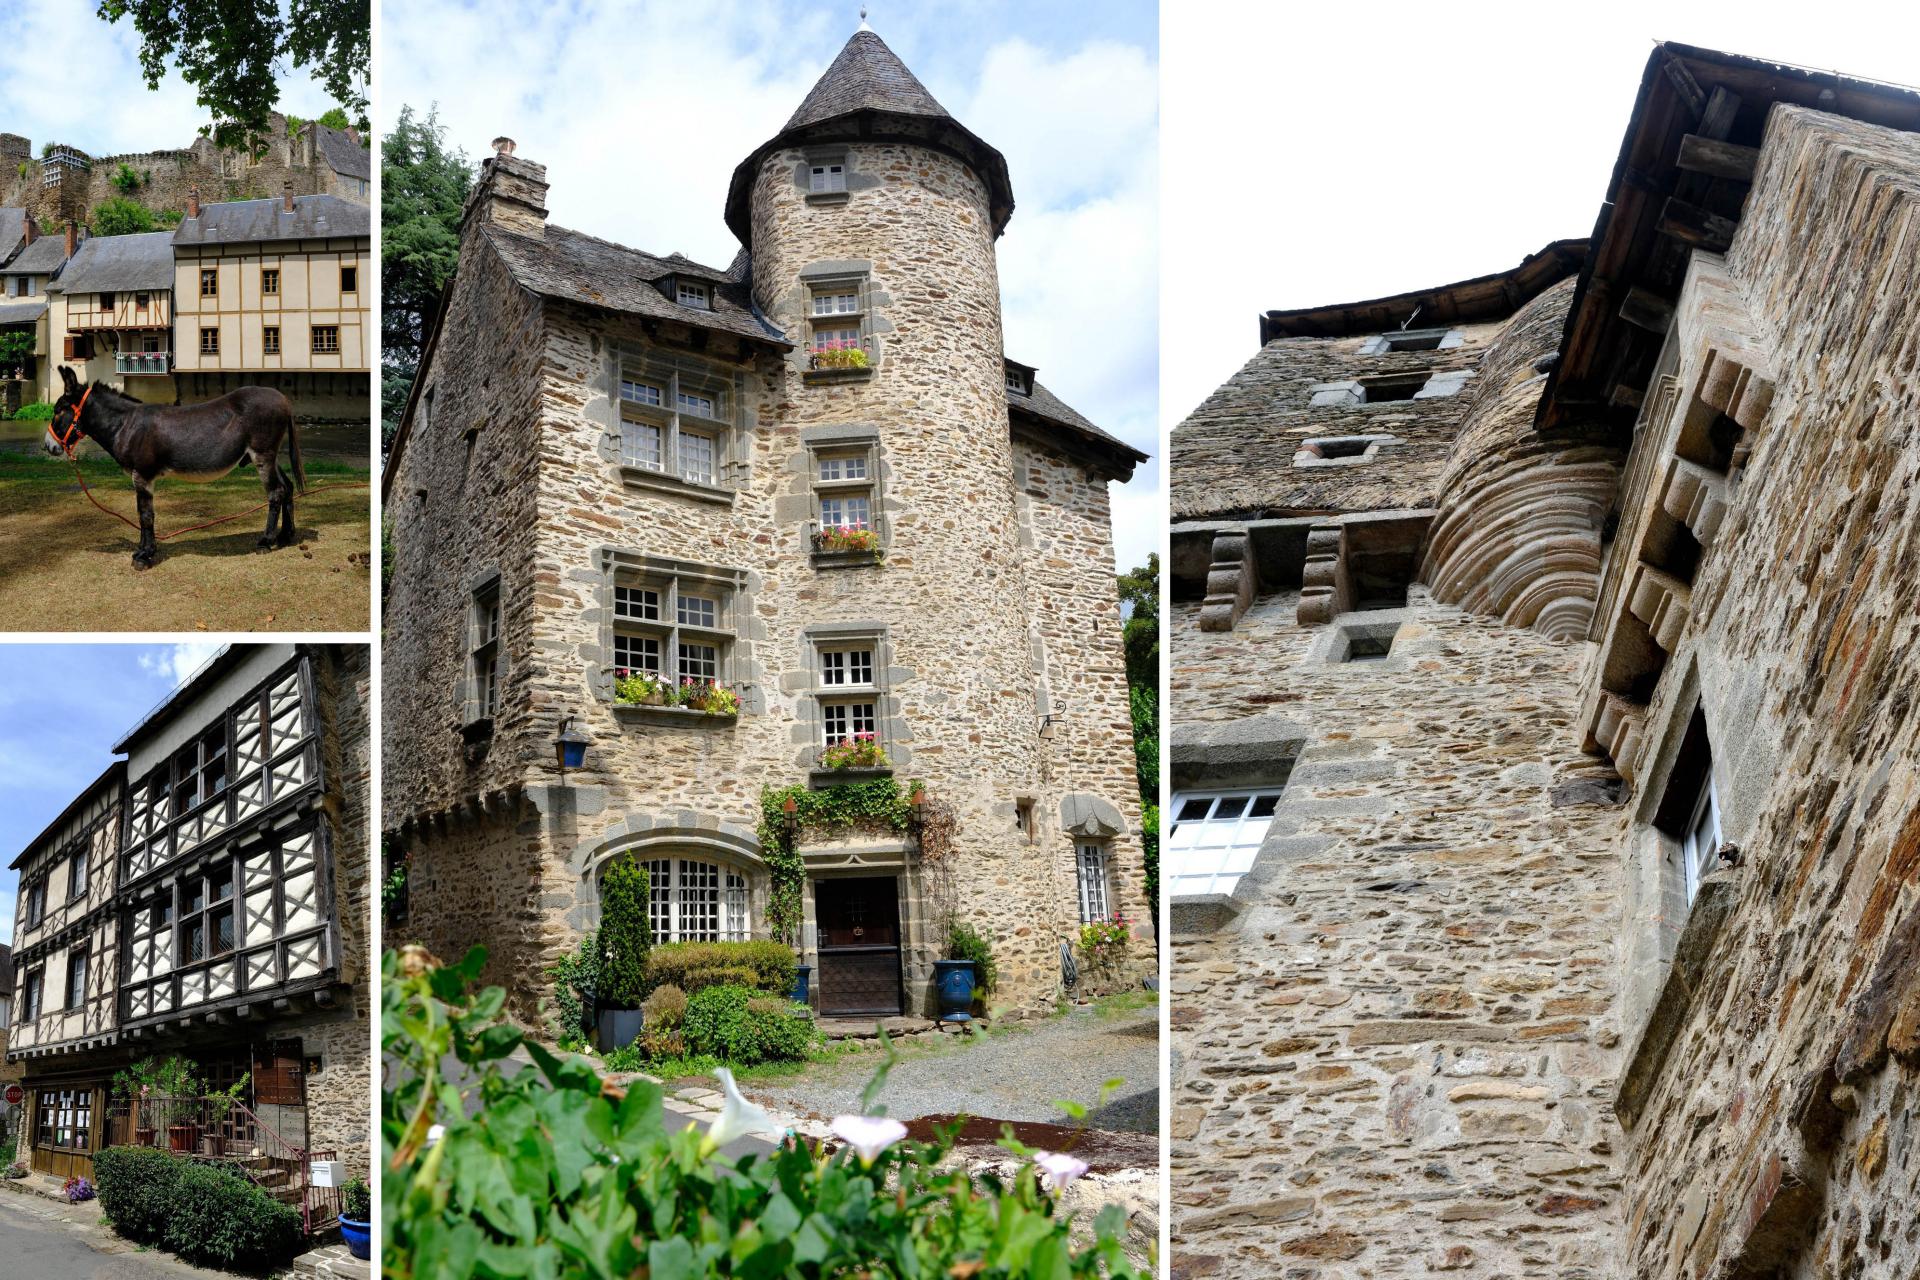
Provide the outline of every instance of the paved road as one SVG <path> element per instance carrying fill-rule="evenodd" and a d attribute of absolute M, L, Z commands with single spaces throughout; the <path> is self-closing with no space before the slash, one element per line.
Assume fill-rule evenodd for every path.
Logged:
<path fill-rule="evenodd" d="M 16 1191 L 0 1191 L 0 1275 L 38 1280 L 233 1280 L 227 1273 L 194 1267 L 161 1253 L 139 1251 L 100 1222 L 98 1203 L 71 1206 Z"/>

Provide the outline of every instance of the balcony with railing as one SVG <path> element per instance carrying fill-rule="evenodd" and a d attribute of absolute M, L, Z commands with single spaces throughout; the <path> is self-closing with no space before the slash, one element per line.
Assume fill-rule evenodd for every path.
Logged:
<path fill-rule="evenodd" d="M 115 355 L 115 372 L 122 375 L 165 375 L 171 371 L 171 352 L 122 352 Z"/>
<path fill-rule="evenodd" d="M 174 1097 L 151 1095 L 138 1097 L 115 1097 L 108 1108 L 103 1146 L 142 1146 L 163 1150 L 179 1158 L 233 1169 L 277 1200 L 300 1209 L 304 1229 L 309 1235 L 333 1224 L 340 1214 L 340 1187 L 313 1186 L 313 1163 L 337 1160 L 336 1152 L 308 1150 L 306 1146 L 306 1106 L 260 1106 L 259 1111 L 275 1115 L 278 1126 L 297 1130 L 298 1143 L 247 1104 L 231 1097 Z"/>

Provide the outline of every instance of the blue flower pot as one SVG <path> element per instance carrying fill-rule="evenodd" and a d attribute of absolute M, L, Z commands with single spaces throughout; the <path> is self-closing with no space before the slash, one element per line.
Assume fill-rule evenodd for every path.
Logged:
<path fill-rule="evenodd" d="M 795 984 L 790 997 L 793 1002 L 805 1005 L 810 1003 L 810 985 L 811 965 L 799 964 L 796 968 Z"/>
<path fill-rule="evenodd" d="M 970 1012 L 976 980 L 973 962 L 964 960 L 937 960 L 935 964 L 935 982 L 940 1020 L 944 1022 L 966 1022 L 971 1020 Z"/>
<path fill-rule="evenodd" d="M 341 1215 L 338 1220 L 343 1240 L 354 1258 L 364 1260 L 370 1259 L 370 1244 L 371 1226 L 370 1221 L 359 1221 Z"/>

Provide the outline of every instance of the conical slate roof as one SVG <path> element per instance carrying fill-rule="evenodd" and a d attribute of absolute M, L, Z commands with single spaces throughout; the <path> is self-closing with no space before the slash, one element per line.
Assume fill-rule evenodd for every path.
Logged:
<path fill-rule="evenodd" d="M 750 190 L 767 155 L 788 146 L 865 141 L 902 141 L 948 153 L 971 167 L 988 187 L 993 232 L 998 236 L 1013 213 L 1013 196 L 1004 156 L 955 120 L 876 33 L 864 28 L 854 34 L 777 135 L 761 146 L 734 170 L 726 206 L 726 221 L 745 247 L 751 250 Z"/>
<path fill-rule="evenodd" d="M 871 110 L 952 119 L 949 114 L 875 32 L 861 29 L 849 41 L 785 125 L 784 133 L 858 111 Z"/>

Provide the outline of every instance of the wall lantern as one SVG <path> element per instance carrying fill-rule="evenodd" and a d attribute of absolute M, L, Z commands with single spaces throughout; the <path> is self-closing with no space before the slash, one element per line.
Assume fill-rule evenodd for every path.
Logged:
<path fill-rule="evenodd" d="M 563 719 L 560 730 L 554 741 L 557 762 L 563 783 L 567 768 L 578 768 L 582 766 L 590 739 L 574 727 L 573 717 L 569 716 Z"/>
<path fill-rule="evenodd" d="M 1057 724 L 1061 718 L 1061 714 L 1049 712 L 1039 716 L 1037 720 L 1037 732 L 1040 739 L 1050 740 L 1054 738 Z"/>

